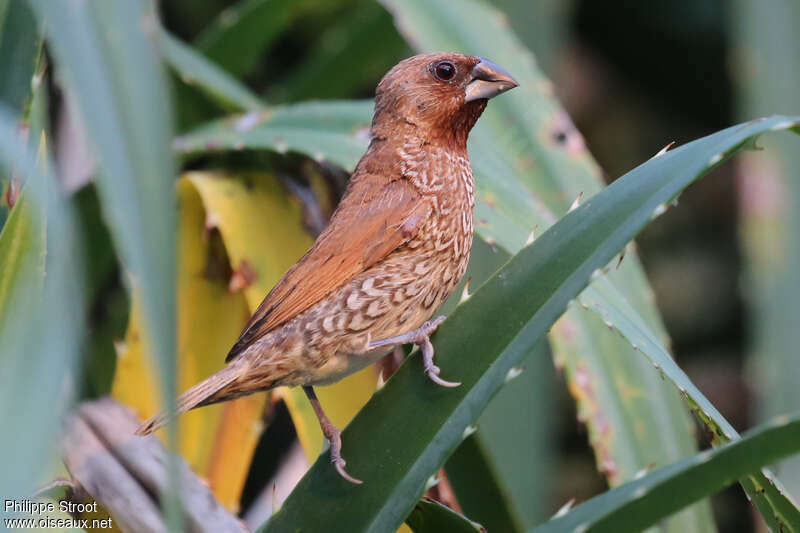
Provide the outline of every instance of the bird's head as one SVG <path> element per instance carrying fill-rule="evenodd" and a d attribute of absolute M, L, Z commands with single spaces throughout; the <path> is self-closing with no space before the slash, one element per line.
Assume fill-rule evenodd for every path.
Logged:
<path fill-rule="evenodd" d="M 375 115 L 373 121 L 373 134 L 380 136 L 390 135 L 398 129 L 412 128 L 431 141 L 454 142 L 465 145 L 467 136 L 487 104 L 487 100 L 519 85 L 510 74 L 500 67 L 483 58 L 455 53 L 431 53 L 413 56 L 400 62 L 388 72 L 380 82 L 376 92 Z"/>

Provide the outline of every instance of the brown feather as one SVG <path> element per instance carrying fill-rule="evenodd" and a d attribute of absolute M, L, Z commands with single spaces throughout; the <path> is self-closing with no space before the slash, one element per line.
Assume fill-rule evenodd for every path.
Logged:
<path fill-rule="evenodd" d="M 192 387 L 179 396 L 176 401 L 176 409 L 174 413 L 177 416 L 195 408 L 219 402 L 230 398 L 227 388 L 237 380 L 246 370 L 243 365 L 233 364 L 226 367 Z M 136 431 L 137 435 L 147 435 L 167 424 L 169 413 L 162 412 L 145 421 Z"/>
<path fill-rule="evenodd" d="M 357 171 L 350 182 L 347 191 L 329 224 L 310 250 L 284 276 L 270 292 L 246 325 L 243 332 L 227 356 L 226 361 L 230 361 L 263 336 L 301 313 L 415 236 L 426 220 L 431 211 L 430 203 L 424 199 L 412 183 L 406 179 L 390 181 L 383 177 Z"/>

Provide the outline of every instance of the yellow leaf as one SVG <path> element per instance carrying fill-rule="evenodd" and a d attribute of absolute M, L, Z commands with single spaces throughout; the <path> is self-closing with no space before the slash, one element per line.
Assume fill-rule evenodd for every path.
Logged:
<path fill-rule="evenodd" d="M 200 197 L 189 180 L 181 180 L 178 184 L 178 195 L 180 202 L 177 289 L 178 313 L 178 388 L 183 391 L 223 367 L 225 355 L 249 316 L 247 304 L 242 294 L 228 292 L 228 270 L 224 257 L 214 257 L 205 223 L 206 217 Z M 238 503 L 261 427 L 260 419 L 264 404 L 264 397 L 253 396 L 222 405 L 211 406 L 188 413 L 180 419 L 180 452 L 199 475 L 208 478 L 212 490 L 221 503 L 234 512 L 238 510 Z M 135 293 L 126 339 L 118 351 L 119 358 L 112 391 L 113 397 L 137 410 L 142 418 L 155 414 L 162 404 L 142 325 L 141 313 Z M 219 263 L 226 267 L 220 272 Z"/>
<path fill-rule="evenodd" d="M 274 176 L 262 173 L 227 174 L 220 172 L 191 172 L 186 174 L 199 191 L 207 211 L 210 223 L 219 228 L 235 272 L 239 272 L 247 284 L 244 290 L 250 310 L 254 311 L 275 283 L 311 246 L 313 240 L 302 228 L 302 215 L 300 207 Z M 367 368 L 334 385 L 320 388 L 318 392 L 322 405 L 333 422 L 343 428 L 369 398 L 376 387 L 376 376 L 372 368 Z M 309 460 L 314 460 L 321 451 L 322 435 L 315 416 L 301 389 L 294 388 L 281 391 L 295 425 L 300 442 Z"/>
<path fill-rule="evenodd" d="M 178 314 L 178 387 L 182 391 L 214 373 L 224 365 L 224 358 L 251 313 L 281 276 L 310 246 L 313 241 L 303 228 L 301 208 L 274 176 L 267 174 L 230 174 L 211 172 L 189 172 L 177 184 L 180 203 L 177 288 Z M 195 471 L 207 479 L 214 494 L 226 508 L 236 512 L 253 453 L 262 429 L 261 421 L 266 395 L 257 394 L 237 400 L 192 411 L 180 418 L 180 452 Z M 126 340 L 118 345 L 118 364 L 112 391 L 112 397 L 137 410 L 142 419 L 158 411 L 163 404 L 148 349 L 135 290 Z M 333 422 L 342 428 L 368 400 L 375 388 L 376 378 L 373 369 L 366 369 L 335 385 L 319 389 L 319 398 Z M 315 416 L 300 388 L 282 391 L 296 427 L 300 441 L 309 460 L 314 460 L 321 450 L 322 436 Z M 223 253 L 214 237 L 214 229 L 218 229 L 224 248 Z"/>

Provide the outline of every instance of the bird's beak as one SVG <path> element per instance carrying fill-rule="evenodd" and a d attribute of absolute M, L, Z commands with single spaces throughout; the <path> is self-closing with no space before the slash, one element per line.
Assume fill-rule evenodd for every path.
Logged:
<path fill-rule="evenodd" d="M 469 82 L 465 90 L 465 102 L 470 102 L 479 99 L 489 99 L 518 86 L 517 82 L 509 73 L 499 66 L 485 59 L 481 58 L 480 62 L 472 69 L 472 81 Z"/>

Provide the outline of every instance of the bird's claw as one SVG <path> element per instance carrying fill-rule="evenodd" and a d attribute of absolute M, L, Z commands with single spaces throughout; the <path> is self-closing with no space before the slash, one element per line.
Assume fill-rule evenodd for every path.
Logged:
<path fill-rule="evenodd" d="M 433 361 L 434 350 L 433 346 L 428 337 L 426 337 L 418 345 L 422 353 L 423 359 L 424 370 L 429 379 L 438 385 L 450 388 L 461 386 L 461 382 L 453 382 L 445 380 L 439 377 L 440 369 Z M 443 317 L 438 317 L 433 323 L 440 322 L 445 318 Z"/>
<path fill-rule="evenodd" d="M 429 379 L 440 386 L 452 388 L 460 386 L 462 384 L 459 382 L 453 382 L 445 380 L 439 377 L 440 372 L 440 368 L 436 365 L 431 363 L 432 364 L 425 366 L 425 372 Z"/>
<path fill-rule="evenodd" d="M 331 424 L 327 429 L 329 433 L 325 436 L 329 439 L 330 447 L 331 461 L 340 476 L 349 482 L 355 484 L 362 484 L 362 481 L 351 476 L 345 471 L 346 462 L 341 455 L 341 449 L 342 445 L 341 436 L 341 430 L 340 430 Z"/>
<path fill-rule="evenodd" d="M 351 476 L 346 472 L 345 468 L 346 462 L 341 456 L 337 457 L 332 457 L 331 463 L 332 462 L 336 470 L 342 478 L 351 483 L 359 485 L 364 482 Z"/>
<path fill-rule="evenodd" d="M 452 388 L 460 386 L 462 382 L 454 382 L 448 381 L 443 379 L 438 376 L 439 372 L 438 367 L 433 367 L 436 369 L 427 370 L 426 373 L 430 380 L 439 385 L 445 387 Z"/>
<path fill-rule="evenodd" d="M 308 397 L 311 404 L 319 421 L 322 432 L 329 444 L 331 461 L 339 475 L 347 481 L 354 484 L 363 484 L 361 480 L 354 478 L 348 474 L 344 468 L 346 463 L 341 454 L 342 445 L 341 432 L 331 421 L 324 412 L 314 391 L 312 386 L 304 386 L 303 390 Z"/>

